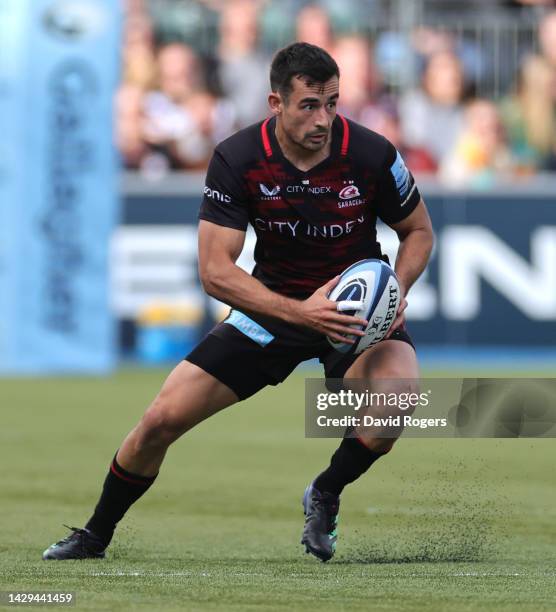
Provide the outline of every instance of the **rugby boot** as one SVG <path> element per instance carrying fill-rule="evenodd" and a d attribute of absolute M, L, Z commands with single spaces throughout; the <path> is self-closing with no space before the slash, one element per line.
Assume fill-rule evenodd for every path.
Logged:
<path fill-rule="evenodd" d="M 305 524 L 301 542 L 305 546 L 306 552 L 312 554 L 324 562 L 332 558 L 336 549 L 338 516 L 340 501 L 340 497 L 328 492 L 320 492 L 311 484 L 306 488 L 303 498 L 303 506 L 305 517 Z"/>
<path fill-rule="evenodd" d="M 83 559 L 101 559 L 105 557 L 106 544 L 88 529 L 71 527 L 65 526 L 73 532 L 65 538 L 53 544 L 44 551 L 42 556 L 43 560 L 60 560 Z"/>

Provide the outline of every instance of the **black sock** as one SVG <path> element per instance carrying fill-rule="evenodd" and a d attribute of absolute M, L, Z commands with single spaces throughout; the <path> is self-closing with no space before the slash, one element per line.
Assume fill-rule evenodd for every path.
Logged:
<path fill-rule="evenodd" d="M 317 477 L 313 483 L 315 488 L 322 492 L 329 492 L 335 495 L 340 495 L 344 487 L 358 478 L 369 469 L 371 465 L 385 453 L 381 453 L 370 450 L 358 438 L 344 438 L 342 442 L 331 458 L 330 466 Z"/>
<path fill-rule="evenodd" d="M 122 518 L 132 504 L 136 501 L 149 489 L 156 477 L 146 477 L 130 473 L 119 465 L 114 457 L 107 476 L 104 482 L 102 493 L 92 516 L 87 523 L 85 527 L 102 539 L 107 546 L 113 535 L 116 525 Z"/>

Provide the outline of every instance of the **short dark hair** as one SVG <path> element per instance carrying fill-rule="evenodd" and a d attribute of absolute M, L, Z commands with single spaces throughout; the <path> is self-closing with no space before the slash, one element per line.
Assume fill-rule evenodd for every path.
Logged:
<path fill-rule="evenodd" d="M 281 93 L 286 99 L 293 89 L 292 77 L 304 77 L 310 81 L 320 83 L 324 83 L 333 77 L 340 75 L 338 66 L 334 59 L 323 48 L 304 42 L 295 42 L 277 52 L 272 61 L 270 72 L 271 91 Z"/>

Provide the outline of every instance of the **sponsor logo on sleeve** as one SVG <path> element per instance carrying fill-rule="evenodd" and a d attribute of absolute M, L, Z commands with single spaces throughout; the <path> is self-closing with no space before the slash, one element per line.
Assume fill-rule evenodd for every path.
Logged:
<path fill-rule="evenodd" d="M 404 207 L 415 188 L 415 183 L 411 188 L 411 176 L 406 166 L 404 161 L 399 152 L 397 152 L 396 158 L 390 169 L 390 171 L 395 181 L 398 192 L 400 196 L 403 200 L 400 205 Z"/>
<path fill-rule="evenodd" d="M 225 203 L 231 203 L 231 196 L 215 189 L 211 189 L 211 188 L 205 185 L 204 190 L 205 196 L 218 202 Z"/>

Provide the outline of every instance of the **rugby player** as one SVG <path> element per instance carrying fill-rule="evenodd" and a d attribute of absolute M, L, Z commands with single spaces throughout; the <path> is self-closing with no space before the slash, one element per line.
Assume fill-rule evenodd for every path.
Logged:
<path fill-rule="evenodd" d="M 271 66 L 270 118 L 240 131 L 218 145 L 210 162 L 199 218 L 199 275 L 207 293 L 232 306 L 232 310 L 169 375 L 157 397 L 122 443 L 112 461 L 94 512 L 84 528 L 70 528 L 72 533 L 43 552 L 43 559 L 103 558 L 118 522 L 155 481 L 169 445 L 204 419 L 268 386 L 280 383 L 303 361 L 318 356 L 328 378 L 389 379 L 389 392 L 395 391 L 400 379 L 418 379 L 417 357 L 404 323 L 405 295 L 426 266 L 434 240 L 430 220 L 413 178 L 392 143 L 335 112 L 339 96 L 339 70 L 333 58 L 320 47 L 298 42 L 278 51 Z M 336 311 L 336 304 L 327 298 L 342 270 L 360 259 L 384 257 L 375 236 L 378 217 L 396 231 L 400 241 L 395 267 L 404 298 L 388 337 L 357 356 L 334 351 L 325 336 L 338 340 L 366 321 Z M 336 523 L 342 489 L 362 475 L 393 446 L 393 439 L 362 431 L 343 439 L 326 469 L 311 482 L 304 494 L 305 525 L 301 541 L 306 550 L 325 562 L 333 556 L 336 544 Z M 254 271 L 251 276 L 235 264 L 242 249 L 248 224 L 252 224 L 257 236 Z"/>

